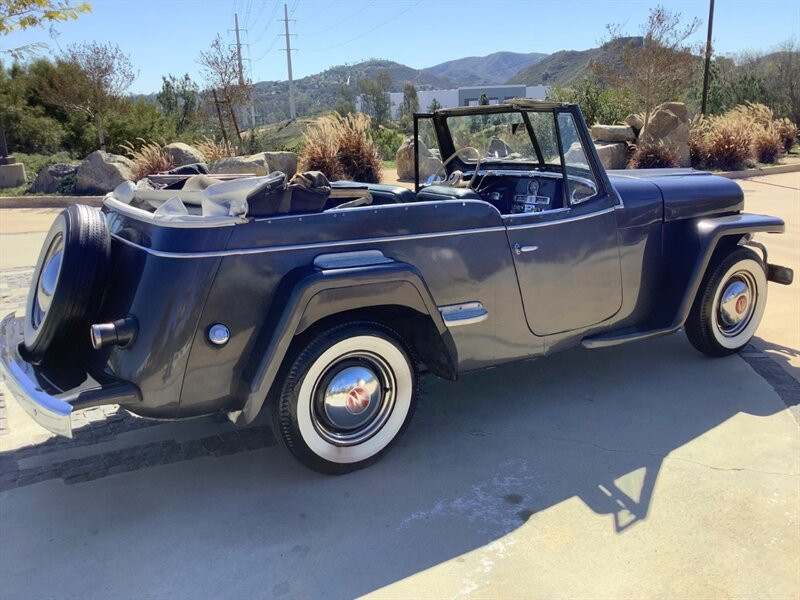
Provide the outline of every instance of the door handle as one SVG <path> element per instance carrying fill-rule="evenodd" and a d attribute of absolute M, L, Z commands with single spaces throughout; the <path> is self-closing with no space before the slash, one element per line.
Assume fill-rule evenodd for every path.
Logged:
<path fill-rule="evenodd" d="M 520 255 L 521 253 L 532 252 L 538 250 L 538 246 L 521 246 L 516 242 L 513 247 L 515 254 Z"/>

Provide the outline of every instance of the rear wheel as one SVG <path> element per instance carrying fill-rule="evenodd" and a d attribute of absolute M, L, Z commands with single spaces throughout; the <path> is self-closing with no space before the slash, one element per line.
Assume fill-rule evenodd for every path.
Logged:
<path fill-rule="evenodd" d="M 293 360 L 273 409 L 273 426 L 276 437 L 305 466 L 325 474 L 341 474 L 365 467 L 383 455 L 406 428 L 414 410 L 418 394 L 418 373 L 411 352 L 397 333 L 382 324 L 370 322 L 350 322 L 331 329 L 318 336 L 302 349 Z"/>
<path fill-rule="evenodd" d="M 767 282 L 764 264 L 756 253 L 746 248 L 738 248 L 711 268 L 704 279 L 685 326 L 687 337 L 695 348 L 712 357 L 726 356 L 738 352 L 749 343 L 759 325 L 764 312 L 767 296 Z"/>

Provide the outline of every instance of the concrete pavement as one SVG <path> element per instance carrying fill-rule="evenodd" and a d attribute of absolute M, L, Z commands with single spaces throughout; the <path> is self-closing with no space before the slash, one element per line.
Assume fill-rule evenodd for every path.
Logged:
<path fill-rule="evenodd" d="M 800 588 L 800 431 L 785 402 L 798 402 L 796 379 L 783 397 L 749 365 L 764 360 L 757 351 L 717 360 L 703 358 L 681 334 L 629 346 L 599 350 L 576 350 L 544 359 L 472 374 L 455 383 L 424 378 L 424 398 L 405 437 L 385 459 L 370 469 L 339 478 L 320 476 L 297 465 L 261 430 L 257 450 L 230 440 L 230 425 L 206 420 L 107 430 L 102 423 L 87 423 L 81 438 L 97 435 L 92 445 L 48 442 L 22 449 L 14 431 L 19 415 L 10 414 L 12 433 L 0 438 L 0 458 L 36 480 L 37 469 L 90 459 L 106 470 L 88 482 L 59 472 L 36 484 L 0 491 L 0 597 L 135 598 L 149 597 L 214 598 L 240 597 L 335 598 L 369 595 L 388 598 L 493 597 L 571 597 L 616 598 L 669 597 L 798 598 Z M 800 269 L 800 176 L 795 174 L 739 181 L 747 193 L 747 211 L 779 215 L 787 221 L 787 235 L 767 237 L 772 260 Z M 771 285 L 767 312 L 755 342 L 795 376 L 800 345 L 800 287 Z M 0 269 L 23 278 L 56 211 L 24 214 L 25 223 L 0 210 Z M 133 456 L 133 466 L 114 475 L 108 457 Z M 0 287 L 0 306 L 17 302 Z"/>

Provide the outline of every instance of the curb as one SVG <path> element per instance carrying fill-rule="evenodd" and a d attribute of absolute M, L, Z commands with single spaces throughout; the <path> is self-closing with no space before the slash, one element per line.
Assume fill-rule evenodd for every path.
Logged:
<path fill-rule="evenodd" d="M 5 208 L 13 209 L 22 208 L 65 208 L 74 204 L 82 204 L 95 207 L 102 207 L 103 196 L 19 196 L 17 197 L 0 197 L 0 209 Z"/>
<path fill-rule="evenodd" d="M 768 167 L 749 169 L 740 171 L 722 172 L 714 172 L 714 174 L 731 179 L 749 178 L 753 177 L 794 172 L 800 172 L 800 163 L 796 163 L 792 164 L 782 165 Z"/>

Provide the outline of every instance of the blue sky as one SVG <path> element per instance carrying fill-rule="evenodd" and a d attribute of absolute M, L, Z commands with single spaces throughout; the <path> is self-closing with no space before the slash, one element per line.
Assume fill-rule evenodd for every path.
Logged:
<path fill-rule="evenodd" d="M 369 58 L 387 58 L 419 69 L 458 57 L 484 55 L 500 50 L 550 53 L 565 49 L 579 50 L 594 47 L 605 34 L 605 23 L 622 23 L 634 34 L 656 1 L 535 0 L 288 0 L 294 36 L 293 68 L 296 79 L 338 64 L 353 63 Z M 59 47 L 87 40 L 117 43 L 131 58 L 139 75 L 130 91 L 147 93 L 159 89 L 162 75 L 188 73 L 197 80 L 202 74 L 196 58 L 218 32 L 232 42 L 234 13 L 239 12 L 245 54 L 254 80 L 286 79 L 286 65 L 282 34 L 283 1 L 269 0 L 90 0 L 94 11 L 74 22 L 58 24 L 55 41 L 46 30 L 28 30 L 0 39 L 0 49 L 36 42 L 49 43 L 51 50 L 43 54 L 57 53 Z M 800 0 L 716 0 L 714 28 L 715 50 L 722 54 L 769 48 L 792 37 L 800 42 Z M 695 37 L 698 44 L 705 39 L 708 0 L 683 1 L 665 0 L 661 3 L 689 18 L 696 16 L 704 22 Z"/>

